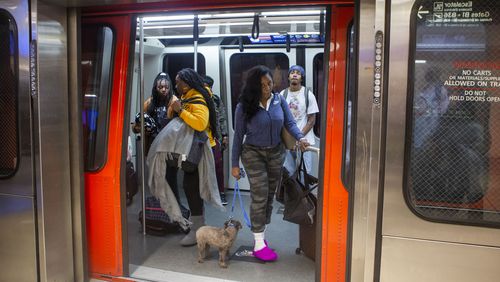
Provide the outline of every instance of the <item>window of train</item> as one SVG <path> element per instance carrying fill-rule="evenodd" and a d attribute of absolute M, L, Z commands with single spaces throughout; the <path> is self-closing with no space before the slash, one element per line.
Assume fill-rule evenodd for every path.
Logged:
<path fill-rule="evenodd" d="M 250 53 L 244 54 L 235 54 L 230 57 L 230 67 L 231 97 L 231 105 L 233 121 L 232 123 L 234 128 L 234 115 L 236 107 L 244 81 L 246 81 L 248 70 L 257 65 L 264 65 L 271 69 L 273 75 L 274 85 L 273 92 L 278 93 L 287 87 L 288 87 L 288 79 L 289 59 L 285 54 L 279 53 Z"/>
<path fill-rule="evenodd" d="M 314 56 L 313 61 L 313 92 L 316 97 L 317 104 L 319 109 L 321 109 L 323 100 L 324 92 L 324 82 L 325 80 L 323 68 L 323 63 L 324 53 L 319 53 Z M 320 136 L 321 122 L 321 112 L 316 113 L 316 122 L 313 129 L 316 136 Z"/>
<path fill-rule="evenodd" d="M 181 69 L 186 68 L 193 68 L 194 64 L 194 57 L 193 53 L 171 53 L 164 56 L 163 61 L 163 72 L 168 73 L 173 82 L 175 82 L 175 78 L 177 74 Z M 206 75 L 206 69 L 205 58 L 202 54 L 198 53 L 197 56 L 197 72 L 201 75 Z"/>
<path fill-rule="evenodd" d="M 412 49 L 410 55 L 409 94 L 409 125 L 407 151 L 405 195 L 409 204 L 418 215 L 431 220 L 458 222 L 477 225 L 499 226 L 500 221 L 500 7 L 496 1 L 490 0 L 456 1 L 434 1 L 427 0 L 416 2 L 411 15 Z"/>
<path fill-rule="evenodd" d="M 19 153 L 18 122 L 18 48 L 16 23 L 9 13 L 0 9 L 0 105 L 0 128 L 2 128 L 2 134 L 0 134 L 0 178 L 7 178 L 13 176 L 17 170 Z"/>
<path fill-rule="evenodd" d="M 353 109 L 355 94 L 355 84 L 356 80 L 355 71 L 355 64 L 356 62 L 354 50 L 355 47 L 354 42 L 355 37 L 354 26 L 355 25 L 351 24 L 348 33 L 348 54 L 346 70 L 346 76 L 347 86 L 345 90 L 344 122 L 344 134 L 342 174 L 342 180 L 345 187 L 351 187 L 352 179 L 352 171 L 351 167 L 352 153 L 352 149 L 354 145 L 354 139 L 352 135 L 352 129 L 354 116 Z"/>
<path fill-rule="evenodd" d="M 107 157 L 108 127 L 110 112 L 110 107 L 112 80 L 112 69 L 114 45 L 114 34 L 111 28 L 103 25 L 86 25 L 82 27 L 82 52 L 81 59 L 83 106 L 83 134 L 85 166 L 85 171 L 96 171 L 104 166 Z"/>

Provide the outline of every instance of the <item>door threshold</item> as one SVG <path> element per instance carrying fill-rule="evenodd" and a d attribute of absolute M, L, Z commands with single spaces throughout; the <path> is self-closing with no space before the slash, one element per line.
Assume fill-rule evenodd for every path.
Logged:
<path fill-rule="evenodd" d="M 151 282 L 176 282 L 180 281 L 187 282 L 238 282 L 235 280 L 222 279 L 204 276 L 190 274 L 165 270 L 143 266 L 141 266 L 130 264 L 130 277 L 136 279 L 140 279 L 140 281 Z"/>

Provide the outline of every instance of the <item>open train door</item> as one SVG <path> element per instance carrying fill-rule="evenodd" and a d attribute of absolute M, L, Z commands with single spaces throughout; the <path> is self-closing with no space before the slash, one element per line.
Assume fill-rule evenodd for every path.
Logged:
<path fill-rule="evenodd" d="M 490 281 L 499 279 L 500 271 L 496 262 L 500 261 L 500 153 L 500 83 L 496 82 L 500 75 L 500 53 L 498 46 L 500 39 L 500 7 L 498 2 L 485 0 L 459 1 L 418 0 L 414 1 L 391 1 L 391 13 L 390 50 L 387 101 L 388 112 L 386 126 L 388 131 L 384 188 L 385 192 L 383 216 L 380 279 L 384 281 L 401 281 L 409 268 L 420 275 L 409 275 L 404 281 Z"/>
<path fill-rule="evenodd" d="M 347 281 L 349 275 L 347 270 L 349 225 L 349 201 L 352 191 L 348 175 L 354 162 L 349 161 L 352 136 L 350 126 L 353 115 L 348 105 L 355 95 L 353 84 L 355 80 L 350 74 L 354 67 L 354 39 L 353 35 L 354 13 L 354 6 L 331 6 L 326 37 L 330 41 L 325 49 L 324 72 L 324 78 L 328 80 L 324 93 L 328 94 L 318 103 L 322 104 L 320 111 L 322 113 L 321 152 L 319 163 L 319 172 L 320 182 L 323 187 L 319 196 L 321 211 L 319 218 L 322 227 L 317 229 L 317 240 L 321 239 L 321 244 L 316 244 L 317 253 L 321 254 L 321 264 L 316 267 L 322 271 L 318 275 L 322 281 Z"/>
<path fill-rule="evenodd" d="M 127 142 L 123 140 L 123 130 L 128 128 L 128 120 L 125 116 L 128 67 L 129 62 L 131 30 L 131 15 L 122 16 L 83 17 L 81 33 L 81 57 L 83 108 L 83 125 L 85 176 L 85 194 L 89 267 L 89 271 L 93 277 L 105 276 L 121 276 L 128 272 L 128 264 L 126 250 L 126 231 L 126 220 L 124 220 L 125 194 L 121 189 L 122 173 L 121 168 L 125 168 L 125 159 L 122 153 L 126 151 Z"/>
<path fill-rule="evenodd" d="M 372 115 L 372 137 L 380 144 L 369 149 L 374 170 L 368 171 L 369 185 L 356 201 L 367 217 L 354 224 L 354 234 L 361 234 L 353 239 L 353 257 L 366 255 L 364 260 L 353 261 L 352 277 L 359 281 L 492 281 L 499 278 L 500 244 L 500 91 L 499 77 L 500 7 L 496 1 L 481 0 L 467 1 L 413 0 L 377 1 L 375 14 L 384 15 L 385 21 L 376 21 L 374 34 L 364 34 L 372 42 L 360 47 L 366 47 L 374 57 L 372 81 L 366 80 L 369 90 L 365 99 L 371 99 L 372 109 L 359 114 L 366 120 Z"/>
<path fill-rule="evenodd" d="M 65 8 L 27 1 L 14 0 L 0 2 L 0 206 L 0 244 L 1 248 L 0 281 L 74 281 L 76 264 L 73 260 L 78 247 L 73 243 L 72 220 L 79 216 L 72 217 L 70 174 L 71 169 L 69 147 L 70 141 L 68 103 L 67 31 L 68 19 Z"/>

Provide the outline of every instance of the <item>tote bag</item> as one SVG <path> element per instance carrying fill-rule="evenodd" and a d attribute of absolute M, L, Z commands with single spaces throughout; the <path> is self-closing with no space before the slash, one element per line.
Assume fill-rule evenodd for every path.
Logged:
<path fill-rule="evenodd" d="M 281 192 L 277 193 L 277 197 L 282 195 L 284 206 L 285 206 L 283 219 L 290 222 L 302 225 L 310 225 L 314 223 L 314 217 L 316 212 L 317 200 L 315 196 L 310 192 L 318 186 L 316 185 L 311 185 L 303 159 L 303 153 L 301 153 L 300 163 L 298 168 L 289 178 L 282 178 L 282 182 L 280 186 Z"/>

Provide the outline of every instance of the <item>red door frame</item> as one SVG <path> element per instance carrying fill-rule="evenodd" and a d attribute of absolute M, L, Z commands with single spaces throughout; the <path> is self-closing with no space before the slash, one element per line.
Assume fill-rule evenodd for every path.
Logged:
<path fill-rule="evenodd" d="M 85 172 L 85 195 L 87 239 L 88 246 L 89 271 L 91 276 L 98 277 L 102 275 L 107 276 L 122 276 L 124 271 L 123 264 L 122 210 L 123 202 L 120 181 L 120 172 L 122 157 L 123 123 L 125 116 L 125 104 L 127 89 L 127 79 L 129 56 L 131 16 L 126 14 L 119 16 L 95 17 L 84 17 L 81 24 L 91 24 L 96 23 L 105 25 L 111 28 L 114 34 L 113 79 L 109 113 L 109 125 L 107 149 L 107 159 L 105 165 L 98 172 Z"/>
<path fill-rule="evenodd" d="M 325 139 L 323 143 L 324 167 L 321 179 L 323 184 L 323 211 L 322 215 L 320 281 L 345 281 L 346 273 L 348 218 L 348 193 L 341 182 L 344 117 L 344 105 L 348 32 L 348 27 L 354 15 L 354 6 L 335 6 L 339 4 L 349 4 L 353 5 L 353 1 L 272 1 L 249 1 L 221 0 L 199 1 L 174 1 L 166 3 L 130 4 L 117 6 L 85 8 L 83 12 L 84 23 L 94 22 L 107 23 L 116 28 L 116 48 L 113 80 L 118 82 L 113 86 L 107 165 L 97 173 L 86 173 L 87 236 L 88 240 L 90 273 L 97 278 L 102 275 L 115 277 L 124 275 L 124 244 L 122 236 L 122 210 L 126 210 L 122 205 L 120 186 L 120 168 L 123 133 L 123 120 L 125 116 L 125 101 L 131 25 L 132 15 L 140 13 L 152 13 L 197 10 L 260 7 L 270 7 L 306 5 L 332 5 L 330 36 L 328 100 L 326 111 Z"/>
<path fill-rule="evenodd" d="M 342 181 L 342 161 L 344 141 L 346 74 L 349 31 L 350 24 L 353 20 L 354 12 L 353 7 L 333 7 L 331 15 L 330 55 L 328 69 L 328 100 L 326 110 L 326 123 L 322 150 L 324 151 L 323 174 L 319 176 L 323 181 L 322 211 L 322 222 L 321 255 L 321 281 L 346 281 L 347 251 L 349 199 L 349 195 Z"/>

